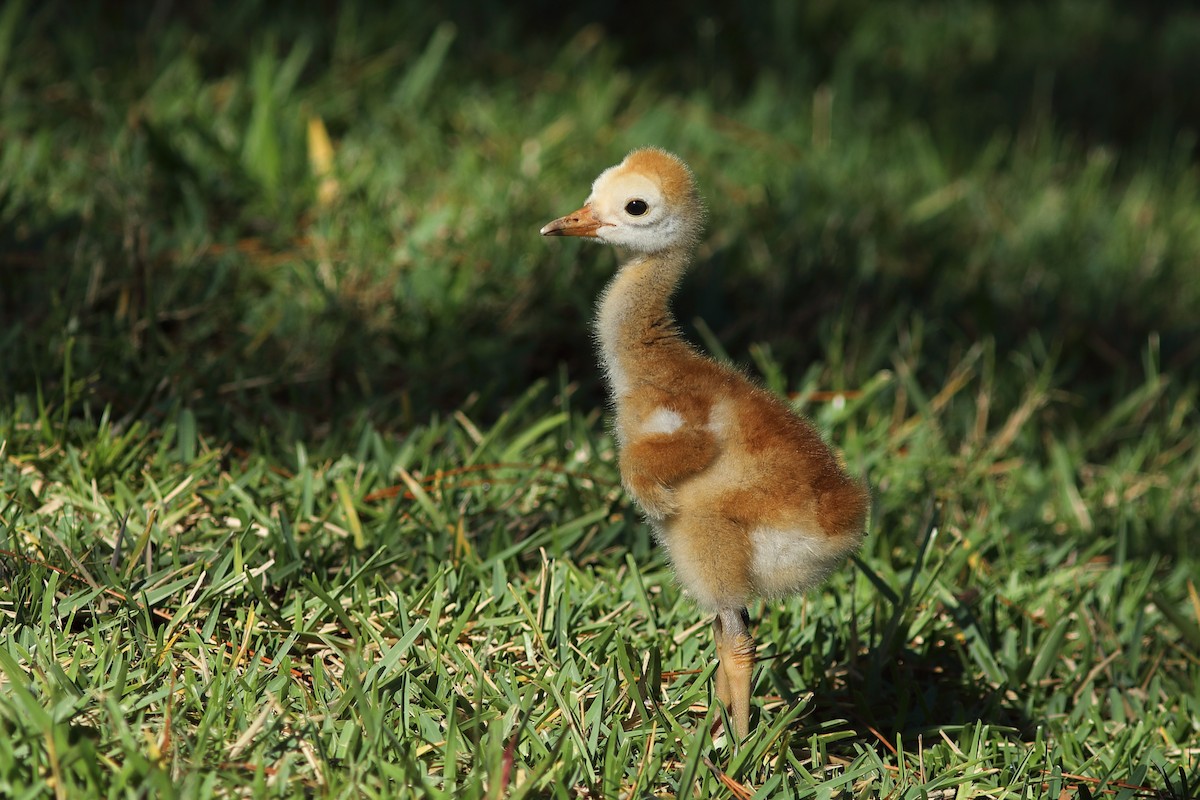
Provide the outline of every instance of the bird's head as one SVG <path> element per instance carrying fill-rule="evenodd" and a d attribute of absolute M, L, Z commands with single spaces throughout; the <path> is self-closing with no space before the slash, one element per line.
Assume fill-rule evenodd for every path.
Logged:
<path fill-rule="evenodd" d="M 620 163 L 606 170 L 594 181 L 590 195 L 582 208 L 547 224 L 540 230 L 543 236 L 579 236 L 623 247 L 633 251 L 650 253 L 694 246 L 703 224 L 704 210 L 690 170 L 677 156 L 655 148 L 634 150 Z"/>

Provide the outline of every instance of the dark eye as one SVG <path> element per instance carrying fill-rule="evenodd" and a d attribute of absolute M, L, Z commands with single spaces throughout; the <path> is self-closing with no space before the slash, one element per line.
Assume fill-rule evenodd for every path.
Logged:
<path fill-rule="evenodd" d="M 648 210 L 648 206 L 646 202 L 640 199 L 633 199 L 628 202 L 625 207 L 626 212 L 633 216 L 643 216 Z"/>

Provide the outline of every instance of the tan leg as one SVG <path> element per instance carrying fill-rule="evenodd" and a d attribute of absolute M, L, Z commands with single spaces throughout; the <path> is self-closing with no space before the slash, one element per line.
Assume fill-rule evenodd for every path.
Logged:
<path fill-rule="evenodd" d="M 725 671 L 727 654 L 722 638 L 718 621 L 714 621 L 714 635 L 718 660 L 718 664 L 715 674 L 715 693 L 720 702 L 727 707 L 730 705 L 731 699 L 729 691 L 729 683 Z"/>
<path fill-rule="evenodd" d="M 719 662 L 715 678 L 715 688 L 718 699 L 725 705 L 731 717 L 737 739 L 743 739 L 749 732 L 749 707 L 755 652 L 755 643 L 748 630 L 748 614 L 746 608 L 721 610 L 713 621 L 714 635 Z"/>
<path fill-rule="evenodd" d="M 725 640 L 721 619 L 718 615 L 713 622 L 714 641 L 718 662 L 714 677 L 715 687 L 715 693 L 719 701 L 728 709 L 731 705 L 731 698 L 728 678 L 725 672 L 729 655 Z"/>

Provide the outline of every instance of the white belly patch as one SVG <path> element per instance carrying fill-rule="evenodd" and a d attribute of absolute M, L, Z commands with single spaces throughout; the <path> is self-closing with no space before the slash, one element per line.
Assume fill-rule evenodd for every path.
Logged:
<path fill-rule="evenodd" d="M 826 538 L 822 533 L 799 530 L 781 530 L 769 528 L 758 528 L 751 532 L 750 536 L 753 553 L 751 568 L 756 588 L 763 594 L 770 597 L 779 597 L 806 590 L 827 576 L 836 561 L 824 546 Z"/>
<path fill-rule="evenodd" d="M 677 411 L 664 407 L 659 407 L 648 416 L 642 428 L 642 434 L 672 434 L 683 426 L 683 418 Z"/>

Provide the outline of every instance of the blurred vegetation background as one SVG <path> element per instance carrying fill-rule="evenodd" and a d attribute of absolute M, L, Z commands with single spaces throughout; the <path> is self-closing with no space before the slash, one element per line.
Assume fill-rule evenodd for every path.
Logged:
<path fill-rule="evenodd" d="M 680 152 L 697 171 L 711 209 L 711 232 L 677 306 L 685 322 L 701 318 L 737 361 L 762 340 L 789 373 L 802 371 L 833 345 L 845 349 L 845 379 L 863 379 L 885 363 L 898 332 L 920 318 L 933 371 L 968 341 L 994 336 L 1001 362 L 1033 337 L 1061 355 L 1085 418 L 1142 376 L 1142 356 L 1152 334 L 1164 363 L 1195 376 L 1200 277 L 1200 207 L 1196 163 L 1200 108 L 1200 15 L 1190 3 L 1006 2 L 774 2 L 747 14 L 720 3 L 665 3 L 650 14 L 537 1 L 482 10 L 469 3 L 369 5 L 354 3 L 7 3 L 0 15 L 0 390 L 5 398 L 62 395 L 110 406 L 120 418 L 190 406 L 206 429 L 248 442 L 269 431 L 317 434 L 363 412 L 386 428 L 476 400 L 492 415 L 534 379 L 565 369 L 597 397 L 587 318 L 613 263 L 600 249 L 545 248 L 538 226 L 582 200 L 593 176 L 635 146 L 652 143 Z"/>

